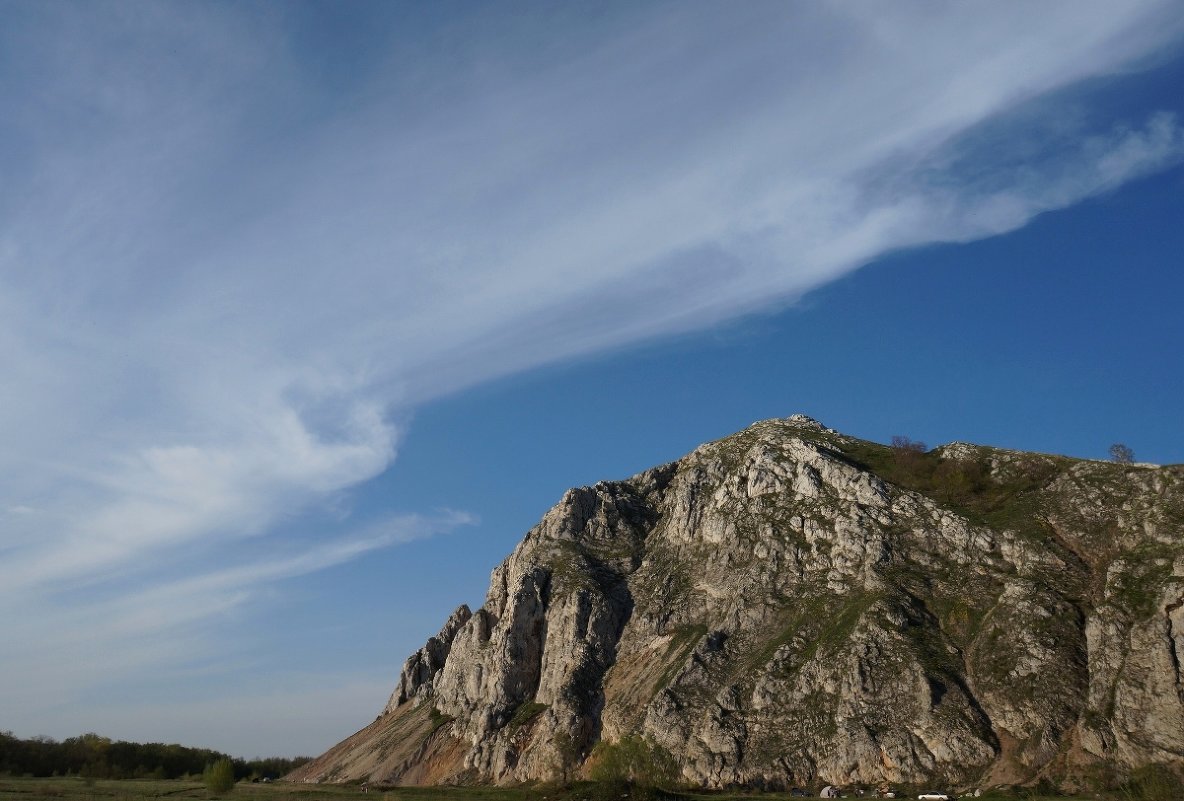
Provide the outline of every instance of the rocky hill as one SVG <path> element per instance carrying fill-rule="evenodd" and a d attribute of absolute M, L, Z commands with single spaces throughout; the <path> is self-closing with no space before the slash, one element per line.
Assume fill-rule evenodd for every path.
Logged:
<path fill-rule="evenodd" d="M 485 605 L 473 613 L 463 605 L 404 666 L 388 705 L 374 722 L 291 776 L 302 781 L 367 780 L 386 783 L 515 782 L 590 772 L 600 763 L 625 764 L 705 786 L 944 781 L 953 784 L 1063 780 L 1154 763 L 1184 764 L 1184 466 L 1114 464 L 955 443 L 926 452 L 906 442 L 890 447 L 850 438 L 803 416 L 761 423 L 631 479 L 570 490 L 493 573 Z"/>

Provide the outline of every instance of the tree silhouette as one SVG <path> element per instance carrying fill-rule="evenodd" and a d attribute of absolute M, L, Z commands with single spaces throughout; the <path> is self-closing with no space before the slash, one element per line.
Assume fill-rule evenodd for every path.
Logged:
<path fill-rule="evenodd" d="M 1134 462 L 1134 455 L 1133 450 L 1124 444 L 1120 443 L 1115 443 L 1109 447 L 1109 454 L 1112 461 L 1121 464 L 1130 464 Z"/>

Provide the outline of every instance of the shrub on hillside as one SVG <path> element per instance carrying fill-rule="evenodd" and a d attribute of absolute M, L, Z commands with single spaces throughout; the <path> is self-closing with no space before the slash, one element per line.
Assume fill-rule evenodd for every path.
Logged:
<path fill-rule="evenodd" d="M 614 742 L 600 741 L 594 748 L 589 761 L 589 775 L 593 780 L 601 783 L 614 782 L 624 782 L 646 786 L 659 785 L 675 781 L 677 777 L 677 767 L 673 758 L 667 751 L 640 736 L 631 735 Z"/>
<path fill-rule="evenodd" d="M 1132 774 L 1129 780 L 1122 788 L 1124 797 L 1133 801 L 1176 801 L 1184 797 L 1184 780 L 1168 766 L 1163 764 L 1150 764 L 1137 769 Z"/>

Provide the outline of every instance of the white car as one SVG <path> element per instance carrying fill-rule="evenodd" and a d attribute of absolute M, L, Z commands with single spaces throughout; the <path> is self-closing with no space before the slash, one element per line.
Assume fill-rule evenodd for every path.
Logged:
<path fill-rule="evenodd" d="M 929 792 L 918 795 L 918 801 L 954 801 L 954 797 L 947 793 L 935 792 Z"/>

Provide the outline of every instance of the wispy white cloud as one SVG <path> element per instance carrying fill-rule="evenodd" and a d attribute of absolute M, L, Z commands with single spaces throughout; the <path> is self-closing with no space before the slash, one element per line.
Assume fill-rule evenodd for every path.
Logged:
<path fill-rule="evenodd" d="M 21 572 L 8 583 L 12 587 L 60 582 L 155 558 L 153 551 L 177 546 L 196 539 L 252 536 L 266 529 L 284 509 L 300 506 L 302 494 L 325 495 L 372 476 L 388 464 L 393 454 L 393 434 L 374 409 L 355 410 L 350 440 L 327 442 L 311 433 L 291 408 L 277 408 L 272 416 L 255 414 L 257 429 L 236 443 L 209 445 L 172 445 L 146 448 L 129 454 L 115 453 L 102 470 L 70 469 L 69 477 L 88 485 L 90 503 L 82 502 L 79 519 L 62 519 L 65 529 L 57 537 L 28 549 Z"/>
<path fill-rule="evenodd" d="M 466 512 L 446 511 L 432 515 L 396 515 L 368 523 L 360 529 L 321 545 L 288 555 L 272 554 L 255 562 L 188 576 L 116 597 L 102 609 L 89 611 L 96 619 L 109 621 L 99 639 L 105 639 L 113 634 L 132 636 L 155 635 L 176 625 L 213 616 L 240 604 L 250 597 L 252 590 L 273 582 L 305 575 L 344 563 L 375 550 L 449 532 L 459 526 L 474 524 L 477 518 Z"/>
<path fill-rule="evenodd" d="M 348 79 L 305 66 L 347 44 L 299 38 L 302 8 L 175 4 L 9 6 L 0 46 L 13 56 L 0 76 L 5 124 L 0 136 L 0 352 L 6 375 L 0 398 L 3 620 L 19 605 L 72 637 L 89 624 L 69 600 L 83 594 L 131 631 L 241 607 L 256 587 L 341 562 L 399 541 L 399 535 L 359 535 L 347 509 L 340 531 L 319 544 L 290 535 L 282 522 L 335 503 L 395 460 L 403 415 L 426 401 L 510 372 L 694 328 L 785 303 L 891 249 L 994 235 L 1182 160 L 1184 136 L 1170 113 L 1115 120 L 1063 99 L 1050 109 L 1041 98 L 1085 79 L 1129 70 L 1178 43 L 1184 23 L 1173 3 L 1157 0 L 1078 0 L 1037 4 L 977 3 L 655 5 L 587 21 L 552 10 L 546 30 L 472 10 L 425 33 L 390 25 Z M 291 544 L 284 557 L 229 571 L 212 567 L 226 543 Z M 179 658 L 195 644 L 174 636 L 167 647 L 103 651 L 122 671 L 164 652 Z M 3 623 L 0 636 L 31 653 L 35 627 Z M 171 587 L 144 579 L 167 566 Z M 68 670 L 61 686 L 81 687 L 81 674 Z M 40 658 L 5 674 L 29 676 Z"/>

